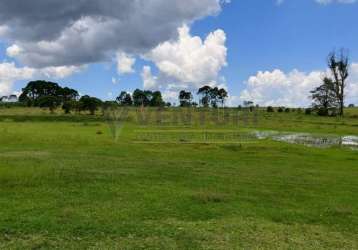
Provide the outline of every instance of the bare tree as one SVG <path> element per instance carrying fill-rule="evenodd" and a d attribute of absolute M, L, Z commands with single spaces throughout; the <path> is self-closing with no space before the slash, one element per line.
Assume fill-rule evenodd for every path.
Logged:
<path fill-rule="evenodd" d="M 331 52 L 328 58 L 328 66 L 331 72 L 333 79 L 334 92 L 337 100 L 339 104 L 339 113 L 342 117 L 344 114 L 344 103 L 345 95 L 346 81 L 349 75 L 349 65 L 350 67 L 348 54 L 344 49 L 340 49 L 342 50 L 337 54 L 335 51 Z"/>

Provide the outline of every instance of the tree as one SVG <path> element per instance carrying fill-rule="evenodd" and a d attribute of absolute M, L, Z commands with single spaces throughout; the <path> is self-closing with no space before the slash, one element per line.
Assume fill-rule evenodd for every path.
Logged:
<path fill-rule="evenodd" d="M 244 101 L 243 103 L 244 107 L 248 108 L 253 107 L 254 107 L 254 102 L 252 101 Z"/>
<path fill-rule="evenodd" d="M 58 102 L 63 103 L 67 101 L 73 100 L 74 101 L 78 99 L 79 95 L 77 91 L 73 89 L 67 87 L 63 88 L 58 84 L 53 82 L 43 81 L 32 81 L 27 84 L 25 88 L 22 89 L 22 93 L 19 98 L 19 102 L 25 103 L 29 106 L 40 106 L 39 100 L 44 97 L 48 96 L 52 97 L 56 97 Z M 43 99 L 41 102 L 43 106 Z"/>
<path fill-rule="evenodd" d="M 213 88 L 209 86 L 204 86 L 198 90 L 197 94 L 201 96 L 200 100 L 200 104 L 204 107 L 209 107 L 210 105 L 215 108 L 219 107 L 218 106 L 218 103 L 222 103 L 221 104 L 223 108 L 226 98 L 227 100 L 228 95 L 227 91 L 225 89 L 216 87 Z"/>
<path fill-rule="evenodd" d="M 142 90 L 137 89 L 133 92 L 132 99 L 133 97 L 133 102 L 135 106 L 146 106 L 159 107 L 163 107 L 165 104 L 163 100 L 162 95 L 160 91 L 155 91 L 153 92 L 149 90 L 142 91 Z"/>
<path fill-rule="evenodd" d="M 39 106 L 38 99 L 44 96 L 54 96 L 58 97 L 61 87 L 56 83 L 44 81 L 32 81 L 28 83 L 26 87 L 22 89 L 22 93 L 19 98 L 21 102 L 22 101 L 31 102 L 31 105 L 38 106 Z"/>
<path fill-rule="evenodd" d="M 87 95 L 83 96 L 82 96 L 79 101 L 80 103 L 80 109 L 83 110 L 88 110 L 92 116 L 93 115 L 94 115 L 96 110 L 101 106 L 102 102 L 100 99 L 93 97 L 91 97 Z"/>
<path fill-rule="evenodd" d="M 67 100 L 69 101 L 65 101 L 62 106 L 63 111 L 64 109 L 65 114 L 67 114 L 71 113 L 72 110 L 76 109 L 77 103 L 77 101 L 73 100 Z"/>
<path fill-rule="evenodd" d="M 221 88 L 220 90 L 219 88 L 218 94 L 218 98 L 221 103 L 222 107 L 224 107 L 225 101 L 228 97 L 228 93 L 225 89 Z"/>
<path fill-rule="evenodd" d="M 63 88 L 60 87 L 58 90 L 58 94 L 62 99 L 64 102 L 69 101 L 74 101 L 78 99 L 79 95 L 79 93 L 75 90 L 67 87 Z"/>
<path fill-rule="evenodd" d="M 313 108 L 317 111 L 319 115 L 326 116 L 328 115 L 330 110 L 335 110 L 339 104 L 338 104 L 336 96 L 334 83 L 331 78 L 325 77 L 323 80 L 323 84 L 312 91 L 311 91 L 313 103 Z"/>
<path fill-rule="evenodd" d="M 181 92 L 180 90 L 179 97 L 179 102 L 181 107 L 188 107 L 192 105 L 193 96 L 191 92 L 188 92 L 184 90 L 182 90 Z"/>
<path fill-rule="evenodd" d="M 209 86 L 204 86 L 200 88 L 197 93 L 199 95 L 201 95 L 200 104 L 204 107 L 208 107 L 211 102 L 211 89 L 213 89 Z"/>
<path fill-rule="evenodd" d="M 152 92 L 151 95 L 150 106 L 155 107 L 163 107 L 165 104 L 163 100 L 162 95 L 160 91 L 154 91 L 156 92 Z"/>
<path fill-rule="evenodd" d="M 135 106 L 148 106 L 150 102 L 150 99 L 148 99 L 148 93 L 145 92 L 141 90 L 137 89 L 133 92 L 132 99 L 133 97 L 133 102 Z"/>
<path fill-rule="evenodd" d="M 335 51 L 330 53 L 328 60 L 328 66 L 332 76 L 333 88 L 334 93 L 339 105 L 339 113 L 342 117 L 344 114 L 344 103 L 345 95 L 346 81 L 349 75 L 349 58 L 346 52 L 342 49 L 338 55 Z"/>
<path fill-rule="evenodd" d="M 211 88 L 209 92 L 210 97 L 210 101 L 211 105 L 213 108 L 217 108 L 218 107 L 219 93 L 219 89 L 216 87 L 212 88 Z"/>
<path fill-rule="evenodd" d="M 134 103 L 133 102 L 132 98 L 130 94 L 124 91 L 122 91 L 118 97 L 116 99 L 118 103 L 122 106 L 130 106 Z"/>
<path fill-rule="evenodd" d="M 274 109 L 272 106 L 268 106 L 267 108 L 267 112 L 271 113 L 276 111 Z"/>
<path fill-rule="evenodd" d="M 44 108 L 49 108 L 50 112 L 53 113 L 54 113 L 54 110 L 60 105 L 61 101 L 58 97 L 54 96 L 41 96 L 37 101 L 39 107 Z"/>

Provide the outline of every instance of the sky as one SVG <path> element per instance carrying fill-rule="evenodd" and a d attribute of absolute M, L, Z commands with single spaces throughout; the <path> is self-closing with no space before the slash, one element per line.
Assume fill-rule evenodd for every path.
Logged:
<path fill-rule="evenodd" d="M 288 106 L 293 107 L 310 105 L 309 92 L 320 84 L 323 75 L 327 74 L 326 59 L 331 51 L 346 48 L 349 52 L 351 66 L 346 95 L 346 103 L 358 104 L 358 1 L 354 0 L 132 0 L 83 0 L 79 1 L 65 0 L 35 0 L 31 1 L 15 0 L 1 0 L 0 5 L 0 95 L 19 94 L 28 81 L 40 79 L 52 81 L 78 90 L 82 95 L 86 94 L 106 100 L 113 100 L 123 91 L 133 92 L 136 88 L 161 91 L 166 100 L 176 104 L 179 91 L 185 89 L 195 93 L 200 86 L 207 85 L 226 88 L 229 93 L 227 106 L 237 106 L 248 100 L 263 106 Z"/>

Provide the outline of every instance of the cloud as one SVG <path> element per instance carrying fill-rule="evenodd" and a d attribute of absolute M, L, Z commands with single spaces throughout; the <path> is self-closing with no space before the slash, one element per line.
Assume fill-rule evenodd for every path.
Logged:
<path fill-rule="evenodd" d="M 7 95 L 14 93 L 13 89 L 13 85 L 16 81 L 23 80 L 30 80 L 34 78 L 50 78 L 58 79 L 68 77 L 68 76 L 81 71 L 83 67 L 70 66 L 52 67 L 47 67 L 42 69 L 38 69 L 27 67 L 17 67 L 14 62 L 9 63 L 5 62 L 6 63 L 0 63 L 0 96 Z"/>
<path fill-rule="evenodd" d="M 7 48 L 6 51 L 7 56 L 11 57 L 15 57 L 19 55 L 21 52 L 22 54 L 23 49 L 18 46 L 19 45 L 14 44 L 13 45 Z"/>
<path fill-rule="evenodd" d="M 27 67 L 19 68 L 16 67 L 15 63 L 0 63 L 0 96 L 7 95 L 11 94 L 13 91 L 12 92 L 12 87 L 15 81 L 29 79 L 33 77 L 35 73 L 35 70 Z"/>
<path fill-rule="evenodd" d="M 311 103 L 309 96 L 311 90 L 320 85 L 322 81 L 322 76 L 327 72 L 321 71 L 314 71 L 307 73 L 296 70 L 286 73 L 278 69 L 271 71 L 259 71 L 255 76 L 251 76 L 246 82 L 246 88 L 241 92 L 240 99 L 241 101 L 250 100 L 262 106 L 278 106 L 301 107 L 309 106 Z M 353 63 L 351 66 L 351 75 L 347 82 L 346 101 L 348 103 L 358 103 L 358 64 Z"/>
<path fill-rule="evenodd" d="M 133 68 L 134 65 L 136 61 L 136 59 L 131 56 L 130 56 L 123 52 L 117 52 L 116 56 L 117 66 L 117 70 L 118 74 L 124 74 L 133 73 L 135 72 Z"/>
<path fill-rule="evenodd" d="M 162 42 L 175 38 L 176 34 L 175 30 L 184 23 L 189 23 L 209 15 L 214 15 L 220 12 L 222 3 L 228 1 L 214 0 L 104 0 L 99 1 L 87 0 L 76 1 L 70 0 L 38 0 L 34 1 L 12 0 L 1 0 L 0 5 L 0 36 L 21 48 L 21 52 L 13 50 L 9 53 L 25 65 L 38 68 L 53 66 L 69 66 L 86 64 L 109 60 L 117 50 L 132 54 L 140 54 L 145 53 Z"/>
<path fill-rule="evenodd" d="M 151 67 L 149 66 L 144 66 L 141 74 L 143 82 L 143 85 L 144 89 L 153 89 L 157 87 L 157 77 L 153 76 L 152 74 Z"/>
<path fill-rule="evenodd" d="M 114 77 L 113 76 L 111 80 L 112 84 L 116 85 L 114 84 L 117 84 L 119 81 L 119 79 L 118 79 Z"/>
<path fill-rule="evenodd" d="M 38 70 L 39 69 L 36 70 L 39 75 L 42 75 L 48 78 L 51 78 L 60 79 L 68 77 L 76 73 L 78 73 L 86 68 L 86 66 L 59 66 L 57 67 L 48 67 Z"/>
<path fill-rule="evenodd" d="M 226 39 L 226 35 L 224 31 L 219 29 L 211 33 L 203 40 L 197 36 L 192 36 L 188 26 L 185 25 L 178 29 L 178 39 L 165 42 L 160 44 L 148 53 L 144 55 L 144 58 L 153 62 L 159 71 L 158 76 L 153 76 L 149 67 L 144 67 L 142 75 L 145 88 L 189 89 L 189 90 L 196 89 L 206 84 L 218 85 L 220 70 L 227 65 L 227 49 L 225 45 Z"/>

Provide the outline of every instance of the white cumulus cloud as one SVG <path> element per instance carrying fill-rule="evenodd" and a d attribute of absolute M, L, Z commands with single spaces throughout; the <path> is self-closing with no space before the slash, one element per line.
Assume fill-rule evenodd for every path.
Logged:
<path fill-rule="evenodd" d="M 0 63 L 0 96 L 4 95 L 8 95 L 14 93 L 13 86 L 16 81 L 25 80 L 31 80 L 35 78 L 41 78 L 56 79 L 65 78 L 69 76 L 82 70 L 84 67 L 69 66 L 49 67 L 38 69 L 27 67 L 17 67 L 14 62 L 6 63 Z"/>
<path fill-rule="evenodd" d="M 13 87 L 14 82 L 20 80 L 24 80 L 32 78 L 34 75 L 36 70 L 27 67 L 19 68 L 16 67 L 15 63 L 0 63 L 0 94 L 1 96 L 6 95 L 13 93 L 12 87 Z"/>
<path fill-rule="evenodd" d="M 135 64 L 136 60 L 135 58 L 123 52 L 117 52 L 116 56 L 117 66 L 117 70 L 118 74 L 124 74 L 133 73 L 135 72 L 133 68 L 134 64 Z"/>
<path fill-rule="evenodd" d="M 143 68 L 142 76 L 145 88 L 153 89 L 154 88 L 160 88 L 168 93 L 172 90 L 186 89 L 191 90 L 196 90 L 204 85 L 218 85 L 221 79 L 219 75 L 221 69 L 227 65 L 227 49 L 225 44 L 226 40 L 226 35 L 224 31 L 219 29 L 209 34 L 204 40 L 198 36 L 191 36 L 189 27 L 185 25 L 177 30 L 179 35 L 177 40 L 171 40 L 160 44 L 148 53 L 144 55 L 144 58 L 153 62 L 159 71 L 157 76 L 152 75 L 151 68 L 147 66 Z M 172 96 L 171 93 L 166 96 Z"/>
<path fill-rule="evenodd" d="M 241 93 L 240 97 L 241 101 L 253 101 L 258 104 L 264 106 L 278 106 L 301 107 L 305 107 L 311 105 L 311 100 L 309 97 L 311 91 L 322 83 L 322 78 L 328 71 L 314 71 L 307 73 L 296 70 L 286 73 L 278 69 L 271 71 L 259 71 L 255 76 L 251 76 L 246 82 L 246 88 Z M 358 103 L 357 96 L 358 98 L 358 64 L 354 63 L 351 66 L 351 73 L 350 78 L 347 80 L 346 103 Z"/>
<path fill-rule="evenodd" d="M 15 44 L 13 44 L 13 45 L 7 48 L 6 51 L 7 56 L 11 57 L 15 57 L 19 55 L 23 50 L 22 48 Z"/>

